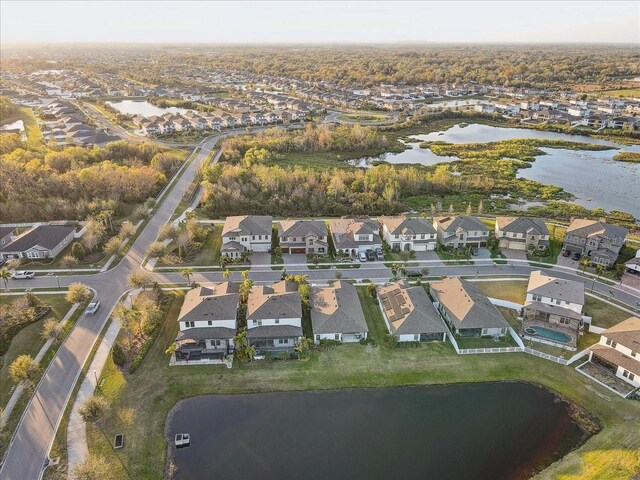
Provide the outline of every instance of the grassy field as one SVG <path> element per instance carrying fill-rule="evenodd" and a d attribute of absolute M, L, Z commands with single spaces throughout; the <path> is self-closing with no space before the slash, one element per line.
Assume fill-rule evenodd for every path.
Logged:
<path fill-rule="evenodd" d="M 357 113 L 350 113 L 341 115 L 337 117 L 337 121 L 356 122 L 380 122 L 388 120 L 392 120 L 392 117 L 379 112 L 359 112 Z"/>
<path fill-rule="evenodd" d="M 18 107 L 18 111 L 14 114 L 2 119 L 1 125 L 12 123 L 18 120 L 23 120 L 25 131 L 28 143 L 37 143 L 42 142 L 44 138 L 32 109 L 28 107 Z"/>
<path fill-rule="evenodd" d="M 523 304 L 526 298 L 527 279 L 522 281 L 490 281 L 474 282 L 488 297 L 501 299 L 516 303 Z"/>
<path fill-rule="evenodd" d="M 640 97 L 640 89 L 634 88 L 630 88 L 629 89 L 607 90 L 600 93 L 610 96 L 621 97 Z"/>
<path fill-rule="evenodd" d="M 608 328 L 630 317 L 632 315 L 612 305 L 606 303 L 600 300 L 587 295 L 585 298 L 585 305 L 583 310 L 584 314 L 593 317 L 593 324 L 600 327 Z"/>
<path fill-rule="evenodd" d="M 8 370 L 10 365 L 19 355 L 26 354 L 35 357 L 38 352 L 45 342 L 41 336 L 42 327 L 46 319 L 54 318 L 60 321 L 71 307 L 71 304 L 65 300 L 64 295 L 37 295 L 39 299 L 51 306 L 51 311 L 42 319 L 23 328 L 12 340 L 8 350 L 3 359 L 3 364 L 0 370 L 0 406 L 4 406 L 10 397 L 10 388 L 15 385 L 10 379 Z M 4 296 L 0 295 L 0 301 L 3 303 L 19 297 L 16 296 Z"/>
<path fill-rule="evenodd" d="M 112 404 L 110 412 L 102 424 L 88 426 L 89 451 L 103 455 L 110 464 L 114 478 L 145 479 L 160 479 L 163 475 L 165 452 L 164 424 L 166 415 L 179 399 L 203 394 L 260 392 L 276 390 L 302 390 L 351 387 L 386 387 L 399 385 L 512 380 L 533 381 L 557 391 L 583 407 L 600 419 L 604 429 L 580 447 L 540 474 L 538 478 L 589 479 L 608 479 L 629 478 L 640 466 L 640 429 L 634 428 L 630 419 L 640 416 L 640 403 L 623 400 L 592 383 L 573 369 L 524 354 L 457 356 L 449 344 L 429 344 L 413 349 L 387 349 L 379 346 L 345 345 L 314 352 L 310 361 L 259 362 L 243 365 L 235 364 L 232 370 L 217 366 L 169 367 L 164 350 L 172 341 L 177 331 L 175 319 L 181 302 L 174 302 L 161 333 L 138 371 L 132 375 L 120 373 L 110 362 L 103 373 L 104 383 L 101 390 Z M 361 296 L 372 335 L 379 338 L 383 331 L 374 301 Z M 116 433 L 125 433 L 125 447 L 117 451 L 112 450 L 111 443 Z"/>
<path fill-rule="evenodd" d="M 220 251 L 222 243 L 221 233 L 222 229 L 222 225 L 213 225 L 205 228 L 211 230 L 203 244 L 198 248 L 196 253 L 193 257 L 186 260 L 179 264 L 174 264 L 166 263 L 161 260 L 158 261 L 157 266 L 174 266 L 179 268 L 200 265 L 219 265 L 220 257 Z M 175 250 L 175 245 L 170 243 L 167 251 Z"/>

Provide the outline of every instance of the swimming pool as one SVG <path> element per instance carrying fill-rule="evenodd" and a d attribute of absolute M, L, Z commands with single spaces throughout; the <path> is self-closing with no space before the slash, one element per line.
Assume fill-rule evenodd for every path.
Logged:
<path fill-rule="evenodd" d="M 525 329 L 525 333 L 529 335 L 533 335 L 548 339 L 556 342 L 563 343 L 567 343 L 571 342 L 571 337 L 564 333 L 548 329 L 544 327 L 538 326 L 533 326 Z"/>

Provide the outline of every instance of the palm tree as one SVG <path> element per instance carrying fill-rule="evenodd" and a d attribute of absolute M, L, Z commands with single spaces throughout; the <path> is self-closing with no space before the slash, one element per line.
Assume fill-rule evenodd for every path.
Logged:
<path fill-rule="evenodd" d="M 189 285 L 191 285 L 191 276 L 193 273 L 193 268 L 189 267 L 181 270 L 180 272 L 186 279 Z"/>
<path fill-rule="evenodd" d="M 5 286 L 5 290 L 9 291 L 8 290 L 8 281 L 11 277 L 11 274 L 7 268 L 2 268 L 0 271 L 0 277 L 3 281 Z"/>
<path fill-rule="evenodd" d="M 591 262 L 589 258 L 587 256 L 580 261 L 580 266 L 582 267 L 583 273 L 585 272 L 586 268 L 590 266 L 591 264 Z"/>
<path fill-rule="evenodd" d="M 223 273 L 223 279 L 228 280 L 232 273 L 230 269 L 225 269 Z"/>
<path fill-rule="evenodd" d="M 597 276 L 593 281 L 591 291 L 593 292 L 595 285 L 596 280 L 599 280 L 601 276 L 604 271 L 604 267 L 601 265 L 596 265 L 595 267 L 595 271 Z"/>

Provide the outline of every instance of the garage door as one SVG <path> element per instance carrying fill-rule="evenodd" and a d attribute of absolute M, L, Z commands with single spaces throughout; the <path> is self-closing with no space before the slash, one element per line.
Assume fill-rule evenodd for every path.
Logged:
<path fill-rule="evenodd" d="M 295 248 L 291 248 L 290 251 L 291 254 L 304 254 L 306 253 L 306 249 L 303 247 L 299 247 Z"/>
<path fill-rule="evenodd" d="M 252 244 L 252 250 L 255 252 L 268 252 L 271 246 L 271 244 L 270 243 L 266 243 L 260 244 L 261 243 L 255 244 L 256 243 Z"/>
<path fill-rule="evenodd" d="M 511 242 L 510 245 L 512 250 L 518 250 L 522 251 L 526 250 L 526 245 L 523 243 L 515 242 Z"/>
<path fill-rule="evenodd" d="M 414 242 L 414 251 L 426 251 L 427 244 L 415 244 Z"/>

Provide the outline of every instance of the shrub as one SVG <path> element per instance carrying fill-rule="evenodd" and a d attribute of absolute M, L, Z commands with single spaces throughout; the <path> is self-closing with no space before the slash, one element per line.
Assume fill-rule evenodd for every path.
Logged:
<path fill-rule="evenodd" d="M 283 351 L 278 354 L 278 359 L 281 360 L 287 360 L 291 358 L 291 357 L 290 353 L 286 351 Z"/>
<path fill-rule="evenodd" d="M 86 399 L 78 411 L 84 422 L 96 422 L 102 418 L 109 406 L 108 402 L 105 397 L 96 395 L 95 394 Z"/>
<path fill-rule="evenodd" d="M 84 259 L 86 255 L 85 249 L 81 243 L 75 242 L 72 247 L 71 252 L 71 253 L 76 259 L 80 261 Z"/>
<path fill-rule="evenodd" d="M 265 354 L 265 361 L 271 363 L 275 361 L 275 359 L 272 353 L 270 352 L 269 352 Z"/>
<path fill-rule="evenodd" d="M 112 354 L 112 359 L 115 365 L 119 367 L 123 367 L 126 362 L 126 357 L 123 349 L 119 343 L 115 343 L 113 346 L 111 354 Z"/>

